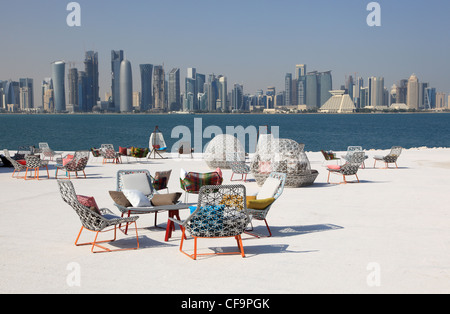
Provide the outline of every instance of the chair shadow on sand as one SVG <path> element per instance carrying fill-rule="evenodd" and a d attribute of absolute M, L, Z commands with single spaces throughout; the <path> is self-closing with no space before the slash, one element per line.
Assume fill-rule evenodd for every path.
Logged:
<path fill-rule="evenodd" d="M 299 254 L 319 252 L 319 250 L 309 250 L 301 251 L 289 250 L 289 244 L 279 244 L 255 245 L 259 240 L 253 237 L 247 238 L 248 237 L 242 239 L 244 242 L 244 250 L 247 258 L 263 254 L 291 253 L 295 253 Z M 343 227 L 331 224 L 316 224 L 318 225 L 298 226 L 271 227 L 272 233 L 272 237 L 279 237 L 294 236 L 327 231 L 343 229 Z M 221 253 L 225 252 L 229 249 L 232 250 L 236 248 L 218 247 L 209 247 L 210 250 Z M 255 230 L 259 228 L 255 226 Z M 262 230 L 264 227 L 260 226 Z"/>

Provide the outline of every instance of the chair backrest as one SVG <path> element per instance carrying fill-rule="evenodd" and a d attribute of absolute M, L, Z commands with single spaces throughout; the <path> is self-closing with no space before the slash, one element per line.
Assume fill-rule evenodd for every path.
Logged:
<path fill-rule="evenodd" d="M 150 199 L 155 192 L 153 185 L 152 178 L 149 171 L 145 169 L 140 170 L 119 170 L 117 173 L 116 190 L 121 191 L 125 189 L 135 190 L 139 190 Z"/>
<path fill-rule="evenodd" d="M 246 190 L 244 185 L 221 185 L 217 186 L 203 186 L 200 190 L 197 207 L 195 211 L 185 220 L 184 225 L 191 235 L 199 237 L 227 237 L 236 236 L 242 234 L 250 221 L 246 206 Z"/>
<path fill-rule="evenodd" d="M 26 165 L 29 168 L 37 168 L 41 166 L 41 160 L 39 156 L 37 155 L 27 155 L 26 157 L 25 155 Z"/>
<path fill-rule="evenodd" d="M 39 148 L 41 149 L 50 148 L 48 143 L 44 142 L 40 142 L 42 143 L 39 143 Z"/>
<path fill-rule="evenodd" d="M 263 198 L 274 197 L 272 198 L 278 199 L 282 193 L 283 192 L 287 176 L 285 173 L 275 172 L 271 172 L 270 174 L 262 186 L 259 193 L 258 194 L 257 199 L 259 195 Z M 265 195 L 268 190 L 269 194 L 273 194 L 273 196 L 269 195 L 261 196 L 263 192 Z"/>
<path fill-rule="evenodd" d="M 361 151 L 357 151 L 352 154 L 348 162 L 341 166 L 340 171 L 342 174 L 347 175 L 352 175 L 356 174 L 359 169 L 359 168 L 364 161 L 365 159 L 365 153 Z"/>
<path fill-rule="evenodd" d="M 106 219 L 101 216 L 79 202 L 73 184 L 70 180 L 57 180 L 61 196 L 64 201 L 73 208 L 79 217 L 82 224 L 86 229 L 94 231 L 101 231 L 107 226 Z"/>
<path fill-rule="evenodd" d="M 15 170 L 19 170 L 19 171 L 25 168 L 25 166 L 21 164 L 11 157 L 8 149 L 4 149 L 4 154 L 6 159 L 12 164 L 15 169 Z"/>
<path fill-rule="evenodd" d="M 347 151 L 350 152 L 358 151 L 362 151 L 362 146 L 348 146 Z"/>
<path fill-rule="evenodd" d="M 192 150 L 191 143 L 189 142 L 180 142 L 179 150 L 179 154 L 192 154 Z"/>
<path fill-rule="evenodd" d="M 116 154 L 115 149 L 113 144 L 101 144 L 100 152 L 103 157 L 106 158 L 116 158 Z"/>
<path fill-rule="evenodd" d="M 400 156 L 400 155 L 402 151 L 402 147 L 398 146 L 393 146 L 391 149 L 390 153 L 388 154 L 391 156 L 396 156 L 396 157 Z"/>
<path fill-rule="evenodd" d="M 76 151 L 72 160 L 65 165 L 65 169 L 69 171 L 79 171 L 84 170 L 88 162 L 89 156 L 90 151 Z"/>

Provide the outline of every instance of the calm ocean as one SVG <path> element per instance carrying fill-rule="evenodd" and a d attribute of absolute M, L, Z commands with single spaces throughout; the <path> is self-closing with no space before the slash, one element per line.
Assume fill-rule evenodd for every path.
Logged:
<path fill-rule="evenodd" d="M 279 126 L 280 138 L 289 138 L 305 145 L 305 151 L 333 150 L 338 151 L 346 150 L 347 146 L 356 145 L 361 146 L 365 149 L 387 149 L 397 144 L 405 148 L 420 147 L 450 147 L 450 113 L 425 113 L 421 114 L 323 114 L 277 115 L 235 114 L 223 114 L 185 115 L 181 114 L 155 115 L 88 114 L 70 115 L 16 115 L 4 114 L 0 115 L 0 148 L 14 150 L 23 145 L 36 145 L 40 142 L 48 142 L 51 148 L 55 150 L 73 151 L 98 147 L 103 143 L 115 144 L 116 150 L 120 146 L 148 147 L 149 136 L 157 124 L 163 133 L 167 145 L 170 149 L 179 138 L 171 138 L 172 129 L 177 126 L 185 126 L 193 130 L 195 118 L 201 118 L 203 129 L 212 125 L 220 127 L 225 134 L 226 126 Z M 210 139 L 203 139 L 203 145 L 207 144 Z"/>

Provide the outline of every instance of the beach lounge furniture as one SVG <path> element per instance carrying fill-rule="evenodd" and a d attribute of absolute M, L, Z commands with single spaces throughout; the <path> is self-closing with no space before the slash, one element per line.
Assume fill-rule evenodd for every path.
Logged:
<path fill-rule="evenodd" d="M 324 161 L 322 164 L 322 165 L 327 164 L 328 161 L 336 161 L 338 165 L 339 164 L 341 159 L 335 155 L 337 154 L 335 152 L 329 151 L 321 150 L 321 152 L 325 160 Z"/>
<path fill-rule="evenodd" d="M 153 158 L 153 159 L 157 158 L 157 156 L 160 158 L 166 158 L 161 155 L 161 154 L 165 152 L 166 152 L 167 148 L 166 141 L 165 143 L 164 137 L 158 126 L 156 126 L 153 132 L 150 137 L 149 142 L 149 146 L 151 150 L 149 156 L 148 154 L 148 158 Z"/>
<path fill-rule="evenodd" d="M 95 208 L 95 206 L 88 207 L 89 204 L 83 205 L 80 201 L 81 198 L 76 194 L 72 181 L 66 181 L 58 180 L 58 184 L 61 196 L 64 201 L 75 210 L 80 219 L 82 226 L 75 241 L 75 246 L 91 245 L 91 252 L 95 253 L 139 249 L 139 241 L 136 222 L 139 217 L 138 216 L 122 218 L 115 215 L 113 212 L 106 208 Z M 135 224 L 137 246 L 132 248 L 125 248 L 112 250 L 103 246 L 103 243 L 111 242 L 116 240 L 117 229 L 120 224 Z M 96 233 L 95 237 L 93 242 L 82 243 L 78 243 L 80 237 L 83 230 L 87 230 Z M 98 237 L 100 233 L 108 232 L 109 231 L 114 231 L 114 238 L 111 240 L 106 240 L 99 241 Z M 94 251 L 94 248 L 100 248 L 101 250 Z"/>
<path fill-rule="evenodd" d="M 100 150 L 100 152 L 103 158 L 103 164 L 108 163 L 109 160 L 112 163 L 121 163 L 121 154 L 120 156 L 119 152 L 116 152 L 113 144 L 102 144 Z"/>
<path fill-rule="evenodd" d="M 402 147 L 398 146 L 393 146 L 389 154 L 385 156 L 379 156 L 381 155 L 374 156 L 374 169 L 376 166 L 377 161 L 381 161 L 385 163 L 385 168 L 389 168 L 389 164 L 392 163 L 394 163 L 396 167 L 397 168 L 398 168 L 397 164 L 397 160 L 400 155 L 402 151 Z"/>
<path fill-rule="evenodd" d="M 45 160 L 47 158 L 51 161 L 52 161 L 57 158 L 58 155 L 61 159 L 62 155 L 59 153 L 57 153 L 50 148 L 48 143 L 44 142 L 40 142 L 42 143 L 39 143 L 39 147 L 41 158 L 41 159 Z"/>
<path fill-rule="evenodd" d="M 246 208 L 246 190 L 244 185 L 215 185 L 213 186 L 203 186 L 200 190 L 197 206 L 193 208 L 193 212 L 184 222 L 174 218 L 170 219 L 180 226 L 183 233 L 181 238 L 180 249 L 181 252 L 196 261 L 197 256 L 227 254 L 239 254 L 245 258 L 245 254 L 241 236 L 250 221 Z M 213 253 L 198 253 L 198 239 L 215 238 L 225 238 L 227 237 L 235 237 L 239 251 L 235 252 L 222 252 L 222 250 L 217 250 Z M 183 250 L 186 232 L 189 232 L 194 239 L 194 252 L 191 254 Z"/>
<path fill-rule="evenodd" d="M 189 142 L 181 142 L 179 146 L 178 153 L 178 157 L 180 157 L 182 155 L 190 155 L 191 158 L 193 158 L 193 154 L 194 150 L 191 146 L 191 143 Z"/>
<path fill-rule="evenodd" d="M 364 160 L 365 155 L 364 152 L 355 152 L 351 157 L 345 164 L 340 166 L 338 165 L 329 165 L 327 169 L 328 169 L 328 176 L 327 183 L 331 183 L 330 180 L 330 174 L 334 173 L 332 174 L 342 175 L 344 181 L 339 183 L 349 183 L 346 179 L 347 176 L 356 176 L 357 182 L 360 183 L 357 173 L 361 165 L 361 161 Z"/>
<path fill-rule="evenodd" d="M 69 155 L 62 159 L 63 160 L 58 160 L 58 164 L 56 166 L 56 171 L 55 178 L 58 178 L 58 171 L 61 170 L 66 172 L 66 176 L 71 180 L 70 173 L 75 171 L 75 175 L 78 179 L 78 172 L 83 172 L 84 178 L 86 178 L 85 169 L 88 162 L 90 151 L 85 151 L 76 151 L 73 156 Z"/>
<path fill-rule="evenodd" d="M 245 183 L 247 180 L 247 176 L 251 171 L 250 166 L 245 163 L 245 161 L 237 161 L 230 163 L 230 166 L 232 171 L 232 175 L 230 181 L 239 181 L 237 180 L 233 180 L 233 176 L 236 174 L 241 175 L 241 179 L 239 180 L 243 180 Z"/>
<path fill-rule="evenodd" d="M 347 161 L 349 161 L 351 158 L 354 152 L 363 152 L 363 150 L 361 146 L 348 146 L 346 155 L 343 155 L 342 158 L 343 159 Z M 364 157 L 362 161 L 361 168 L 365 169 L 365 160 L 368 159 L 368 156 L 364 154 Z"/>
<path fill-rule="evenodd" d="M 286 180 L 285 187 L 294 188 L 308 186 L 313 184 L 318 175 L 318 171 L 311 168 L 309 160 L 304 150 L 304 145 L 290 139 L 273 139 L 265 140 L 263 147 L 258 140 L 257 148 L 250 165 L 251 171 L 258 185 L 261 187 L 272 172 L 286 173 Z"/>
<path fill-rule="evenodd" d="M 165 202 L 158 201 L 157 206 L 155 204 L 158 193 L 153 187 L 152 178 L 149 171 L 145 169 L 119 170 L 117 173 L 116 192 L 122 192 L 128 202 L 123 202 L 118 198 L 114 198 L 114 204 L 122 214 L 122 217 L 126 215 L 129 217 L 136 214 L 144 214 L 155 213 L 154 226 L 157 226 L 157 213 L 167 211 L 169 216 L 170 217 L 179 217 L 179 210 L 186 209 L 193 204 L 179 203 L 177 196 L 181 196 L 181 193 L 173 193 L 168 196 L 172 197 L 171 202 L 163 201 Z M 166 230 L 166 242 L 170 236 L 173 229 L 173 224 L 168 224 Z M 128 233 L 128 226 L 126 226 L 124 232 Z"/>
<path fill-rule="evenodd" d="M 207 164 L 210 168 L 214 169 L 218 167 L 222 169 L 231 169 L 231 163 L 237 161 L 245 161 L 245 150 L 243 146 L 239 140 L 235 137 L 231 135 L 227 134 L 219 134 L 212 139 L 207 145 L 203 154 L 203 158 Z"/>
<path fill-rule="evenodd" d="M 11 157 L 8 149 L 4 149 L 4 155 L 7 160 L 13 165 L 14 169 L 12 176 L 13 178 L 16 173 L 16 178 L 25 178 L 23 177 L 19 177 L 18 174 L 22 171 L 26 170 L 26 162 L 23 158 L 23 160 L 17 160 Z"/>
<path fill-rule="evenodd" d="M 168 194 L 169 192 L 168 184 L 172 171 L 173 170 L 169 170 L 165 171 L 156 171 L 154 177 L 152 177 L 153 186 L 156 191 L 160 191 L 166 189 Z"/>
<path fill-rule="evenodd" d="M 283 191 L 286 181 L 287 174 L 282 173 L 272 172 L 266 180 L 260 190 L 256 195 L 252 196 L 247 196 L 247 210 L 252 220 L 264 221 L 268 231 L 268 237 L 272 237 L 272 234 L 266 218 L 271 208 L 274 203 L 281 195 Z M 245 233 L 258 237 L 263 236 L 252 232 L 254 226 L 251 222 L 251 229 L 246 230 Z"/>
<path fill-rule="evenodd" d="M 47 171 L 47 178 L 50 178 L 48 168 L 48 161 L 46 160 L 41 160 L 40 156 L 38 155 L 28 155 L 25 157 L 26 163 L 26 167 L 25 178 L 23 179 L 27 180 L 27 177 L 28 171 L 34 171 L 34 179 L 40 180 L 39 179 L 39 173 L 41 168 L 45 168 Z"/>
<path fill-rule="evenodd" d="M 187 172 L 183 169 L 181 169 L 180 174 L 180 184 L 181 188 L 185 191 L 185 203 L 188 198 L 188 194 L 199 194 L 201 187 L 207 185 L 221 185 L 223 181 L 222 172 L 221 174 L 220 168 L 213 172 L 202 173 L 194 172 Z"/>

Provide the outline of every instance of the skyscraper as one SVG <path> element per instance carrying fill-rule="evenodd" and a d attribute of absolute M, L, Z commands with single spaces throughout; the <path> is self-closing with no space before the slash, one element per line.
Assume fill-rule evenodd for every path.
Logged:
<path fill-rule="evenodd" d="M 88 104 L 87 97 L 89 85 L 88 82 L 88 78 L 87 73 L 83 71 L 79 71 L 78 74 L 78 103 L 79 111 L 84 112 L 88 112 Z"/>
<path fill-rule="evenodd" d="M 132 82 L 132 75 L 131 62 L 126 59 L 124 59 L 121 64 L 120 69 L 120 112 L 131 112 L 132 110 L 133 95 Z"/>
<path fill-rule="evenodd" d="M 111 90 L 112 104 L 116 112 L 120 112 L 120 71 L 121 63 L 124 59 L 124 55 L 123 50 L 116 51 L 112 50 L 111 53 L 111 77 L 112 81 Z"/>
<path fill-rule="evenodd" d="M 319 106 L 317 94 L 318 96 L 318 87 L 317 72 L 308 72 L 306 76 L 305 83 L 306 81 L 306 103 L 307 109 L 311 110 L 318 109 L 318 104 Z"/>
<path fill-rule="evenodd" d="M 78 69 L 76 68 L 71 68 L 69 69 L 68 80 L 68 100 L 70 106 L 71 104 L 74 108 L 78 108 L 79 101 L 78 96 Z"/>
<path fill-rule="evenodd" d="M 181 109 L 181 101 L 180 80 L 180 69 L 178 68 L 173 68 L 169 74 L 168 89 L 168 110 L 171 111 L 177 111 Z"/>
<path fill-rule="evenodd" d="M 417 77 L 413 74 L 414 75 L 411 75 L 408 81 L 407 88 L 407 98 L 406 103 L 409 109 L 413 109 L 418 110 L 419 108 L 419 82 Z"/>
<path fill-rule="evenodd" d="M 318 103 L 319 107 L 323 106 L 331 96 L 330 90 L 331 92 L 332 88 L 332 80 L 331 71 L 328 71 L 324 72 L 318 73 Z"/>
<path fill-rule="evenodd" d="M 85 55 L 85 60 L 84 62 L 87 79 L 87 93 L 86 97 L 87 101 L 87 106 L 86 111 L 91 112 L 93 107 L 97 105 L 97 101 L 101 100 L 99 99 L 99 81 L 98 58 L 98 53 L 93 51 L 87 51 Z"/>
<path fill-rule="evenodd" d="M 53 63 L 52 64 L 52 76 L 54 91 L 54 109 L 56 113 L 64 112 L 66 110 L 65 91 L 65 61 L 58 61 Z"/>
<path fill-rule="evenodd" d="M 154 66 L 153 71 L 153 85 L 154 105 L 154 109 L 159 110 L 161 111 L 166 109 L 165 106 L 165 73 L 163 67 L 163 66 L 158 65 L 160 66 Z"/>
<path fill-rule="evenodd" d="M 368 103 L 369 101 L 368 106 L 374 106 L 372 107 L 383 106 L 384 104 L 384 78 L 382 77 L 369 77 L 368 82 Z"/>
<path fill-rule="evenodd" d="M 140 110 L 143 111 L 147 111 L 152 108 L 153 101 L 152 88 L 152 77 L 153 65 L 151 64 L 141 64 L 140 66 L 141 82 L 141 99 Z"/>
<path fill-rule="evenodd" d="M 291 106 L 292 104 L 291 98 L 292 96 L 292 91 L 291 86 L 292 88 L 292 74 L 290 73 L 286 73 L 285 78 L 285 99 L 284 97 L 285 102 L 284 105 L 287 106 Z"/>
<path fill-rule="evenodd" d="M 219 75 L 218 80 L 218 98 L 216 102 L 216 110 L 220 111 L 225 112 L 229 110 L 229 108 L 227 108 L 227 79 L 225 76 Z"/>
<path fill-rule="evenodd" d="M 22 90 L 22 88 L 27 91 L 27 100 L 25 104 L 24 105 L 25 108 L 34 108 L 34 86 L 33 79 L 29 78 L 20 78 L 19 81 L 19 86 Z"/>

